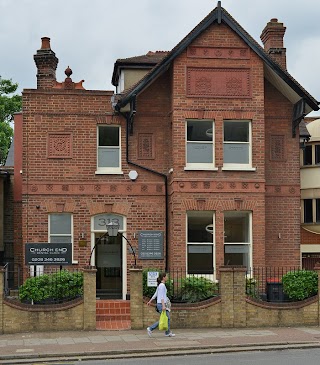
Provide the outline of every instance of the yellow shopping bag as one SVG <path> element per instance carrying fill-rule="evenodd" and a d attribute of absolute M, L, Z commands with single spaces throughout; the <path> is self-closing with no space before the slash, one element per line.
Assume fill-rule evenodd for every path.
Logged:
<path fill-rule="evenodd" d="M 164 331 L 168 330 L 168 318 L 165 311 L 162 311 L 160 316 L 159 325 L 159 330 L 166 330 Z"/>

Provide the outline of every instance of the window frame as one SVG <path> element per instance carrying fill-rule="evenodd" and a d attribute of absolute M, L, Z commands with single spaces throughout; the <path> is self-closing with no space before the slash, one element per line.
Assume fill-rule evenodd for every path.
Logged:
<path fill-rule="evenodd" d="M 215 280 L 216 276 L 216 254 L 215 249 L 216 251 L 215 238 L 215 211 L 209 211 L 209 213 L 211 213 L 212 217 L 212 234 L 208 231 L 211 235 L 212 237 L 212 241 L 208 242 L 193 242 L 188 240 L 188 230 L 189 232 L 188 223 L 188 219 L 190 215 L 199 213 L 200 216 L 200 214 L 208 211 L 187 211 L 186 214 L 186 274 L 189 275 L 204 275 L 208 278 L 214 280 Z M 213 273 L 189 273 L 188 260 L 189 250 L 189 246 L 211 246 L 212 250 L 212 269 Z"/>
<path fill-rule="evenodd" d="M 72 263 L 77 263 L 77 261 L 74 261 L 74 240 L 73 221 L 73 215 L 72 213 L 64 212 L 60 213 L 56 212 L 52 212 L 48 214 L 48 243 L 51 243 L 51 237 L 61 237 L 66 236 L 70 237 L 70 239 L 72 250 Z M 53 216 L 54 215 L 61 215 L 59 216 L 65 215 L 66 217 L 66 215 L 70 216 L 70 234 L 66 233 L 60 233 L 62 234 L 56 233 L 51 234 L 51 216 Z"/>
<path fill-rule="evenodd" d="M 96 166 L 97 169 L 95 173 L 98 174 L 123 174 L 122 169 L 121 158 L 122 154 L 121 143 L 121 126 L 119 125 L 112 124 L 108 125 L 104 124 L 100 124 L 102 125 L 97 125 L 97 131 L 96 135 L 97 139 L 96 156 L 97 165 Z M 118 130 L 118 136 L 119 142 L 118 146 L 100 146 L 99 143 L 99 138 L 100 128 L 110 128 L 115 126 Z M 118 149 L 119 166 L 115 167 L 113 167 L 99 166 L 99 150 L 104 149 L 102 150 L 106 150 L 109 148 Z"/>
<path fill-rule="evenodd" d="M 226 214 L 230 213 L 235 216 L 238 214 L 238 215 L 243 214 L 247 214 L 248 216 L 248 238 L 247 242 L 225 242 L 225 226 L 224 224 L 223 231 L 224 236 L 223 245 L 223 250 L 224 260 L 225 258 L 225 247 L 228 246 L 247 246 L 248 248 L 248 256 L 249 254 L 248 262 L 248 266 L 247 268 L 248 270 L 253 267 L 252 247 L 253 245 L 253 226 L 252 222 L 253 212 L 251 211 L 224 211 L 224 223 Z"/>
<path fill-rule="evenodd" d="M 302 155 L 301 166 L 304 167 L 319 166 L 320 164 L 320 144 L 318 143 L 314 143 L 310 144 L 309 142 L 302 151 Z M 306 159 L 307 155 L 306 154 L 308 150 L 310 151 L 311 149 L 311 163 L 306 163 Z M 318 159 L 318 163 L 317 161 Z"/>
<path fill-rule="evenodd" d="M 215 165 L 215 121 L 212 119 L 190 119 L 190 118 L 185 120 L 185 165 L 184 170 L 209 170 L 214 171 L 218 170 Z M 212 163 L 207 163 L 203 162 L 197 163 L 190 163 L 187 161 L 188 151 L 188 143 L 198 143 L 211 144 L 212 146 Z M 188 141 L 188 122 L 211 122 L 212 128 L 211 126 L 212 132 L 212 140 L 210 141 Z"/>
<path fill-rule="evenodd" d="M 242 164 L 244 163 L 226 163 L 224 160 L 224 155 L 223 158 L 223 165 L 222 170 L 228 170 L 257 171 L 255 170 L 257 169 L 252 167 L 252 120 L 246 119 L 224 119 L 223 122 L 223 137 L 222 135 L 223 151 L 226 144 L 244 144 L 248 145 L 248 163 Z M 225 127 L 225 122 L 235 122 L 233 123 L 246 122 L 248 125 L 248 140 L 247 142 L 235 141 L 225 141 L 225 133 L 224 135 Z"/>
<path fill-rule="evenodd" d="M 307 199 L 302 199 L 301 210 L 302 210 L 301 215 L 301 223 L 305 225 L 309 225 L 320 224 L 320 198 L 305 198 Z M 309 211 L 309 216 L 311 212 L 312 219 L 312 221 L 310 221 L 306 222 L 306 201 L 311 201 L 311 211 L 310 213 Z"/>

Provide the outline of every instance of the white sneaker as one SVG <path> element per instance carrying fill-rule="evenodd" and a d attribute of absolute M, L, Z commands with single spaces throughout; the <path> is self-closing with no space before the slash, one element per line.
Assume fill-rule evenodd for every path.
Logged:
<path fill-rule="evenodd" d="M 164 335 L 167 337 L 175 337 L 175 334 L 171 332 L 167 334 Z"/>
<path fill-rule="evenodd" d="M 148 336 L 151 337 L 152 337 L 152 331 L 149 326 L 147 329 Z"/>

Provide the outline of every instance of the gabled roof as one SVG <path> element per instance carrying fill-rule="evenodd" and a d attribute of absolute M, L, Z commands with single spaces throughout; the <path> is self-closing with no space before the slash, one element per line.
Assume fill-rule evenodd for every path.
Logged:
<path fill-rule="evenodd" d="M 169 68 L 174 59 L 178 56 L 203 32 L 210 26 L 215 23 L 219 24 L 223 23 L 229 26 L 264 62 L 265 74 L 266 78 L 274 85 L 293 103 L 295 103 L 302 98 L 305 100 L 306 112 L 308 113 L 313 110 L 319 110 L 318 106 L 319 102 L 306 91 L 293 77 L 268 55 L 265 51 L 237 22 L 221 5 L 220 0 L 217 7 L 210 13 L 183 39 L 146 75 L 135 85 L 121 94 L 115 109 L 120 109 L 129 103 L 131 99 L 140 93 Z"/>

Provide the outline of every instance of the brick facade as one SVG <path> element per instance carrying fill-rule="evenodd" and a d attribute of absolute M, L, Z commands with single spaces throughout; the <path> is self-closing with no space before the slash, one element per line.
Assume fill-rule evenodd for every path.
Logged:
<path fill-rule="evenodd" d="M 68 70 L 64 84 L 55 81 L 56 57 L 47 38 L 35 57 L 38 68 L 38 86 L 36 90 L 26 89 L 23 93 L 22 242 L 48 242 L 48 213 L 71 213 L 73 217 L 73 265 L 86 266 L 95 240 L 91 222 L 96 214 L 116 214 L 126 218 L 125 234 L 138 255 L 137 231 L 164 231 L 164 260 L 138 260 L 138 266 L 165 268 L 173 267 L 186 268 L 186 260 L 186 213 L 192 211 L 209 211 L 214 213 L 215 268 L 225 265 L 224 252 L 224 212 L 229 211 L 250 212 L 252 217 L 252 266 L 298 266 L 300 262 L 300 201 L 299 168 L 299 138 L 292 138 L 292 122 L 293 104 L 266 78 L 264 61 L 250 45 L 225 23 L 213 22 L 195 37 L 189 45 L 172 59 L 169 67 L 136 95 L 136 107 L 131 134 L 127 129 L 126 115 L 113 109 L 110 100 L 113 95 L 112 91 L 92 91 L 83 89 L 82 83 L 73 83 Z M 216 170 L 186 170 L 186 121 L 188 120 L 214 120 L 215 134 L 214 145 Z M 249 120 L 251 124 L 252 168 L 248 170 L 227 170 L 223 168 L 223 120 Z M 97 174 L 97 128 L 101 125 L 112 125 L 121 127 L 121 166 L 123 174 Z M 133 256 L 126 252 L 123 257 L 125 276 L 133 262 Z M 138 179 L 134 182 L 127 176 L 132 169 L 138 172 Z M 129 274 L 126 292 L 130 292 Z"/>

